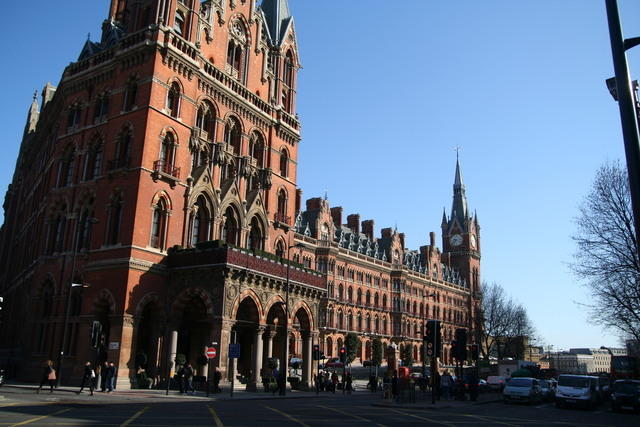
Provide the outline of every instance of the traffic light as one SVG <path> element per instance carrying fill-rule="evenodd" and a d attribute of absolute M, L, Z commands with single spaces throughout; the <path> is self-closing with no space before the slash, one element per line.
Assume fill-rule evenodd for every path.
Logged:
<path fill-rule="evenodd" d="M 471 356 L 474 361 L 477 361 L 479 358 L 479 348 L 478 344 L 472 344 L 471 347 Z"/>
<path fill-rule="evenodd" d="M 457 352 L 453 354 L 456 359 L 461 361 L 467 359 L 467 330 L 463 328 L 458 328 L 455 332 L 455 337 L 457 344 Z"/>
<path fill-rule="evenodd" d="M 91 344 L 93 348 L 98 348 L 100 344 L 100 336 L 102 332 L 102 326 L 100 322 L 98 321 L 94 321 L 92 325 L 91 334 Z"/>
<path fill-rule="evenodd" d="M 339 351 L 339 355 L 340 361 L 344 364 L 346 364 L 347 358 L 347 354 L 346 347 L 341 347 Z"/>
<path fill-rule="evenodd" d="M 320 346 L 317 344 L 315 344 L 314 343 L 312 352 L 313 360 L 320 360 Z"/>
<path fill-rule="evenodd" d="M 429 320 L 426 325 L 426 333 L 424 337 L 423 337 L 426 348 L 426 355 L 429 357 L 439 357 L 441 353 L 442 346 L 441 333 L 441 328 L 440 321 L 436 320 Z"/>

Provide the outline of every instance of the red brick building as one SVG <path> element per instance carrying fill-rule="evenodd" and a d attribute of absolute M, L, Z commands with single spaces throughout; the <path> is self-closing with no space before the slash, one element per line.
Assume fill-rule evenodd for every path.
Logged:
<path fill-rule="evenodd" d="M 178 353 L 195 362 L 207 344 L 217 341 L 219 351 L 214 363 L 227 378 L 234 372 L 247 378 L 248 389 L 255 389 L 267 359 L 288 353 L 303 356 L 303 382 L 311 381 L 311 344 L 319 341 L 327 355 L 334 355 L 346 331 L 365 332 L 362 358 L 367 358 L 372 334 L 381 336 L 385 341 L 417 346 L 424 318 L 443 318 L 448 338 L 455 327 L 469 326 L 478 291 L 480 250 L 478 222 L 468 213 L 459 166 L 456 175 L 452 216 L 443 218 L 444 254 L 436 247 L 433 233 L 430 244 L 417 251 L 405 250 L 403 234 L 384 228 L 380 238 L 373 237 L 373 223 L 351 214 L 344 225 L 341 208 L 330 208 L 326 200 L 310 199 L 303 212 L 296 180 L 300 124 L 296 115 L 296 81 L 300 63 L 294 23 L 286 0 L 164 0 L 112 0 L 100 42 L 87 41 L 77 61 L 67 66 L 57 87 L 47 85 L 30 108 L 14 176 L 5 198 L 5 222 L 1 230 L 1 290 L 5 302 L 0 359 L 25 379 L 35 379 L 45 359 L 62 360 L 62 379 L 78 379 L 85 360 L 113 360 L 118 366 L 118 385 L 135 386 L 138 366 L 163 377 Z M 230 342 L 242 344 L 237 366 L 229 368 L 227 349 Z M 102 326 L 97 350 L 90 345 L 90 329 L 96 321 Z M 283 257 L 295 260 L 288 269 Z M 287 282 L 290 301 L 285 308 Z"/>

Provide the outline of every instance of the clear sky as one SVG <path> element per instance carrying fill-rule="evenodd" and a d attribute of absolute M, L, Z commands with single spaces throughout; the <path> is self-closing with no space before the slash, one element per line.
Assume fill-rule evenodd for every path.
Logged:
<path fill-rule="evenodd" d="M 482 279 L 502 284 L 510 294 L 526 306 L 545 343 L 561 348 L 620 344 L 616 336 L 590 323 L 586 310 L 577 305 L 590 297 L 568 268 L 574 248 L 571 238 L 578 204 L 588 192 L 596 169 L 606 160 L 624 159 L 618 109 L 603 82 L 613 74 L 604 0 L 457 1 L 399 0 L 289 0 L 295 21 L 303 69 L 299 73 L 298 112 L 303 123 L 298 182 L 306 198 L 327 195 L 332 206 L 343 205 L 345 214 L 360 213 L 362 219 L 375 219 L 376 229 L 397 225 L 411 250 L 428 243 L 428 233 L 436 230 L 441 247 L 440 225 L 443 206 L 450 212 L 455 164 L 455 146 L 461 146 L 460 157 L 470 208 L 477 211 L 482 229 Z M 49 81 L 56 85 L 65 66 L 76 59 L 89 32 L 96 41 L 108 8 L 108 0 L 67 0 L 60 2 L 39 0 L 6 3 L 0 41 L 6 53 L 1 70 L 5 100 L 1 105 L 3 154 L 0 158 L 0 191 L 4 192 L 11 179 L 27 111 L 34 91 Z M 640 1 L 619 0 L 625 37 L 640 36 Z M 640 79 L 640 47 L 628 52 L 632 77 Z"/>

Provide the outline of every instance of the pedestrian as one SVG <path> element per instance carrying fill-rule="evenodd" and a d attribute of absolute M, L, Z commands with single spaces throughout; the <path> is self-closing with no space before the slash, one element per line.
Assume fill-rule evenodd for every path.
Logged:
<path fill-rule="evenodd" d="M 104 361 L 101 365 L 101 373 L 100 384 L 101 392 L 106 392 L 107 388 L 107 376 L 109 369 L 109 365 L 107 361 Z"/>
<path fill-rule="evenodd" d="M 272 388 L 272 395 L 275 395 L 275 393 L 280 391 L 280 386 L 281 382 L 278 368 L 277 367 L 272 369 L 272 375 L 275 381 L 276 385 L 276 386 Z"/>
<path fill-rule="evenodd" d="M 214 377 L 214 393 L 217 393 L 221 391 L 219 385 L 219 384 L 221 380 L 221 373 L 217 367 L 215 368 Z"/>
<path fill-rule="evenodd" d="M 185 386 L 185 365 L 181 366 L 177 373 L 179 386 L 179 391 L 181 395 L 184 394 Z"/>
<path fill-rule="evenodd" d="M 444 400 L 449 400 L 450 398 L 450 389 L 453 384 L 453 380 L 450 374 L 445 370 L 444 374 L 441 376 L 440 383 L 441 388 Z"/>
<path fill-rule="evenodd" d="M 105 374 L 105 384 L 107 392 L 107 393 L 111 393 L 113 390 L 113 386 L 115 374 L 115 366 L 113 362 L 105 364 L 107 365 L 107 366 Z"/>
<path fill-rule="evenodd" d="M 479 381 L 475 373 L 472 373 L 469 378 L 469 390 L 470 400 L 473 401 L 477 401 L 478 393 L 478 383 Z"/>
<path fill-rule="evenodd" d="M 346 386 L 346 390 L 347 394 L 351 395 L 352 389 L 353 391 L 352 384 L 352 378 L 351 373 L 347 373 L 346 378 L 346 382 L 345 380 Z"/>
<path fill-rule="evenodd" d="M 397 399 L 398 395 L 399 395 L 398 391 L 399 387 L 399 382 L 397 374 L 397 371 L 394 371 L 393 376 L 391 380 L 391 392 L 393 400 Z"/>
<path fill-rule="evenodd" d="M 192 365 L 188 362 L 187 362 L 184 369 L 185 370 L 184 375 L 185 373 L 185 393 L 188 393 L 190 389 L 192 394 L 192 396 L 195 392 L 195 388 L 194 390 L 193 383 L 194 371 Z"/>
<path fill-rule="evenodd" d="M 441 382 L 441 377 L 438 371 L 435 371 L 432 389 L 432 393 L 435 393 L 438 400 L 440 400 L 441 396 L 441 386 L 440 388 Z"/>
<path fill-rule="evenodd" d="M 338 382 L 338 376 L 336 372 L 334 371 L 331 376 L 332 388 L 333 393 L 335 394 Z"/>
<path fill-rule="evenodd" d="M 41 380 L 39 388 L 37 389 L 37 393 L 39 393 L 43 386 L 46 382 L 50 387 L 50 393 L 53 393 L 54 384 L 56 379 L 56 371 L 53 366 L 53 360 L 48 360 L 45 365 L 43 371 Z"/>
<path fill-rule="evenodd" d="M 90 395 L 93 396 L 94 387 L 95 373 L 91 365 L 91 362 L 87 361 L 85 365 L 80 390 L 76 394 L 80 394 L 83 390 L 86 384 L 90 390 Z"/>

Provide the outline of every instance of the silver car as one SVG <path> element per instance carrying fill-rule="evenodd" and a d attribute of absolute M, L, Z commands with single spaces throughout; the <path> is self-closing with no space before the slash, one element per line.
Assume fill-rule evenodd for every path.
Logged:
<path fill-rule="evenodd" d="M 530 403 L 542 401 L 541 386 L 540 388 L 539 380 L 532 378 L 511 378 L 506 384 L 503 393 L 503 399 L 505 403 L 514 402 L 525 402 Z"/>

